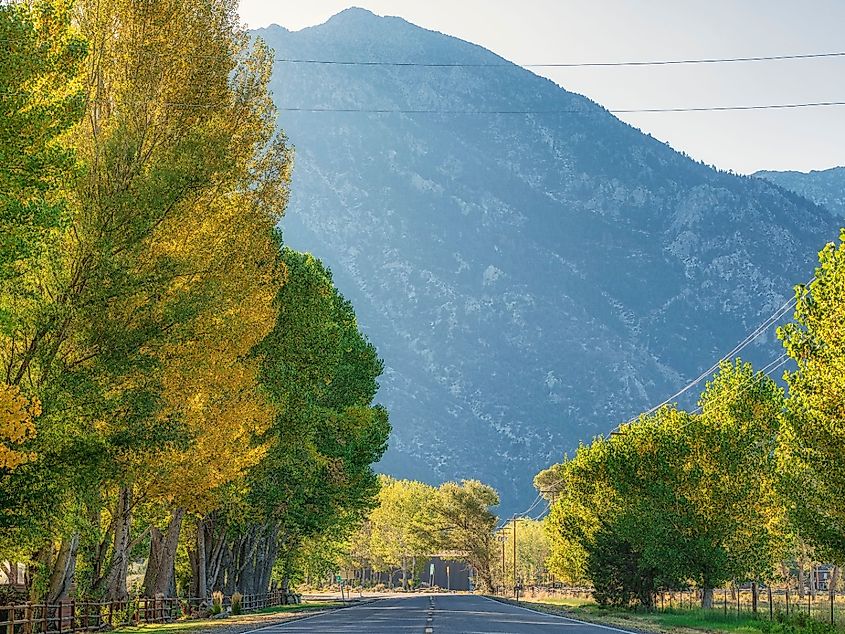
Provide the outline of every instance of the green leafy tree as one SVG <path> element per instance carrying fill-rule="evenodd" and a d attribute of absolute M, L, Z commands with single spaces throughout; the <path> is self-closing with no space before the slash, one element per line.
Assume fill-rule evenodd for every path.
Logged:
<path fill-rule="evenodd" d="M 71 25 L 70 2 L 58 0 L 33 3 L 12 2 L 0 5 L 0 37 L 4 44 L 0 50 L 0 87 L 3 97 L 0 101 L 0 194 L 0 279 L 6 300 L 0 306 L 0 331 L 11 329 L 15 320 L 15 311 L 8 295 L 25 291 L 26 272 L 45 260 L 46 250 L 62 236 L 67 220 L 66 194 L 76 172 L 75 157 L 66 137 L 67 131 L 80 121 L 84 112 L 84 93 L 79 67 L 87 52 L 87 43 Z"/>
<path fill-rule="evenodd" d="M 265 456 L 248 473 L 240 507 L 223 519 L 220 530 L 227 532 L 228 563 L 203 585 L 250 592 L 265 590 L 275 569 L 285 588 L 296 572 L 299 550 L 306 540 L 324 536 L 340 541 L 359 525 L 376 503 L 380 483 L 371 466 L 384 453 L 390 429 L 386 410 L 373 403 L 383 365 L 374 348 L 359 330 L 352 306 L 334 287 L 330 272 L 313 256 L 285 248 L 279 254 L 287 280 L 276 296 L 277 319 L 274 327 L 253 352 L 261 364 L 260 381 L 277 414 L 263 438 L 268 447 Z M 210 549 L 203 549 L 210 558 Z"/>
<path fill-rule="evenodd" d="M 518 520 L 517 534 L 516 565 L 517 577 L 522 580 L 522 584 L 539 584 L 545 582 L 546 572 L 546 562 L 550 555 L 549 538 L 542 521 L 527 519 Z M 502 532 L 504 539 L 505 567 L 497 576 L 501 585 L 508 585 L 511 581 L 513 573 L 513 535 L 512 522 L 507 524 Z M 500 557 L 493 560 L 499 563 L 497 570 L 501 568 Z M 499 548 L 503 547 L 500 542 Z"/>
<path fill-rule="evenodd" d="M 68 108 L 27 147 L 12 146 L 29 175 L 15 184 L 12 224 L 22 229 L 14 236 L 14 256 L 4 263 L 2 303 L 16 308 L 0 338 L 7 383 L 40 401 L 43 411 L 35 423 L 34 448 L 38 456 L 0 484 L 0 496 L 8 496 L 19 515 L 41 518 L 27 545 L 36 575 L 49 580 L 34 592 L 54 600 L 73 587 L 116 596 L 124 595 L 131 510 L 138 508 L 138 491 L 164 511 L 164 522 L 152 527 L 149 592 L 170 591 L 176 540 L 186 511 L 206 509 L 213 489 L 239 476 L 261 456 L 251 438 L 269 425 L 272 414 L 257 386 L 258 366 L 246 353 L 272 328 L 278 275 L 273 228 L 285 207 L 290 156 L 283 137 L 275 137 L 275 115 L 267 87 L 272 62 L 268 51 L 239 28 L 234 6 L 222 0 L 193 5 L 175 1 L 148 4 L 119 0 L 77 1 L 73 20 L 84 40 L 71 29 L 68 6 L 56 2 L 34 23 L 55 25 L 43 41 L 15 53 L 38 61 L 43 55 L 66 75 L 76 70 L 70 54 L 79 49 L 83 79 L 34 74 L 21 91 L 36 93 L 31 107 L 12 104 L 22 126 L 32 128 L 54 114 L 45 108 Z M 66 179 L 60 196 L 47 191 L 71 157 L 83 166 Z M 85 86 L 84 115 L 75 125 L 67 124 L 78 87 Z M 89 579 L 74 578 L 79 552 Z M 56 169 L 34 170 L 38 162 L 55 157 Z M 202 65 L 184 63 L 202 57 Z"/>
<path fill-rule="evenodd" d="M 633 601 L 649 606 L 658 587 L 682 587 L 692 583 L 703 590 L 705 608 L 712 603 L 713 589 L 729 579 L 756 580 L 772 578 L 790 540 L 782 507 L 773 492 L 775 477 L 774 451 L 783 403 L 782 391 L 767 377 L 738 361 L 734 364 L 724 363 L 701 397 L 702 414 L 691 414 L 667 406 L 626 426 L 608 440 L 599 439 L 590 446 L 580 448 L 573 459 L 537 479 L 545 487 L 551 477 L 558 478 L 557 499 L 547 524 L 552 542 L 552 570 L 571 580 L 591 579 L 602 602 L 626 605 Z"/>
<path fill-rule="evenodd" d="M 380 570 L 396 568 L 401 569 L 403 590 L 408 588 L 409 575 L 413 573 L 415 563 L 422 564 L 423 560 L 434 554 L 435 543 L 425 529 L 428 523 L 429 504 L 436 494 L 434 488 L 417 481 L 399 480 L 383 477 L 378 498 L 378 504 L 369 515 L 370 551 Z"/>
<path fill-rule="evenodd" d="M 465 480 L 460 483 L 447 482 L 438 487 L 426 513 L 430 519 L 428 526 L 433 542 L 438 545 L 440 550 L 453 552 L 474 568 L 477 573 L 480 587 L 489 590 L 494 587 L 494 563 L 496 556 L 496 543 L 493 531 L 496 525 L 497 518 L 491 509 L 499 504 L 499 494 L 491 487 L 476 480 Z"/>
<path fill-rule="evenodd" d="M 21 362 L 39 343 L 30 337 L 32 323 L 52 302 L 44 293 L 44 271 L 64 271 L 64 265 L 58 252 L 69 235 L 70 199 L 79 168 L 68 134 L 84 115 L 84 91 L 80 73 L 88 44 L 73 26 L 69 1 L 44 1 L 33 3 L 12 2 L 0 4 L 0 93 L 0 261 L 0 399 L 5 404 L 0 409 L 0 558 L 27 562 L 34 546 L 52 534 L 55 524 L 69 508 L 63 507 L 65 483 L 72 480 L 76 469 L 44 453 L 44 447 L 56 443 L 48 434 L 37 436 L 46 418 L 37 416 L 48 403 L 37 372 Z M 58 510 L 58 516 L 44 510 Z"/>
<path fill-rule="evenodd" d="M 621 503 L 609 479 L 607 470 L 608 442 L 602 438 L 598 438 L 591 444 L 581 444 L 573 456 L 541 472 L 535 479 L 535 486 L 544 493 L 552 503 L 550 513 L 544 524 L 549 539 L 551 551 L 547 563 L 551 572 L 560 580 L 573 585 L 582 585 L 590 582 L 587 567 L 588 549 L 601 525 L 600 508 L 608 517 L 618 513 Z"/>
<path fill-rule="evenodd" d="M 845 493 L 845 420 L 845 327 L 845 302 L 845 231 L 838 244 L 829 244 L 819 253 L 819 263 L 814 281 L 808 286 L 797 286 L 796 293 L 795 321 L 779 329 L 779 335 L 789 356 L 797 363 L 797 369 L 786 376 L 789 390 L 780 454 L 783 478 L 782 489 L 795 525 L 800 526 L 802 537 L 812 544 L 819 556 L 842 565 L 845 561 L 845 511 L 841 502 Z"/>

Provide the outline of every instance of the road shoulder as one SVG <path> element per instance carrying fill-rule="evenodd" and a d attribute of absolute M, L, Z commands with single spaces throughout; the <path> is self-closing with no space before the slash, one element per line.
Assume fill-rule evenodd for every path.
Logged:
<path fill-rule="evenodd" d="M 652 623 L 633 623 L 626 617 L 609 614 L 605 617 L 600 618 L 593 615 L 587 615 L 565 608 L 567 607 L 535 601 L 516 601 L 511 599 L 489 595 L 483 595 L 488 599 L 516 607 L 560 617 L 573 622 L 600 627 L 600 628 L 625 634 L 701 634 L 701 630 L 696 630 L 685 628 L 668 628 Z"/>

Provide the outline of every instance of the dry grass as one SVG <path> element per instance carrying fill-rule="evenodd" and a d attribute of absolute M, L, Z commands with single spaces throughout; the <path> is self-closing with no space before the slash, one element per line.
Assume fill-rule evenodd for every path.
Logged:
<path fill-rule="evenodd" d="M 267 608 L 249 614 L 213 619 L 187 619 L 165 624 L 151 624 L 134 627 L 124 627 L 119 629 L 120 633 L 133 634 L 240 634 L 261 627 L 298 618 L 307 615 L 342 607 L 343 603 L 321 601 L 320 602 L 281 606 Z"/>

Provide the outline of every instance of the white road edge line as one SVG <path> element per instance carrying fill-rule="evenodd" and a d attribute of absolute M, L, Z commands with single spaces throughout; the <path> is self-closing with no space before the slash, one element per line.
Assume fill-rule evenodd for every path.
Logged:
<path fill-rule="evenodd" d="M 486 596 L 479 595 L 488 600 L 495 603 L 507 605 L 528 611 L 537 614 L 542 614 L 556 618 L 572 622 L 595 627 L 623 633 L 624 634 L 638 634 L 632 630 L 627 630 L 610 626 L 580 620 L 572 618 L 531 609 L 520 605 L 516 605 L 509 603 L 500 602 Z"/>

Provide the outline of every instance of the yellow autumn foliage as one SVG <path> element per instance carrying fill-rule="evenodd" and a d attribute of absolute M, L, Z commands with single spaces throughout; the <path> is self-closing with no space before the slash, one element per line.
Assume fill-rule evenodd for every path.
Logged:
<path fill-rule="evenodd" d="M 236 30 L 232 4 L 221 0 L 138 2 L 131 0 L 78 0 L 81 29 L 91 43 L 89 112 L 77 134 L 79 155 L 91 167 L 80 190 L 80 251 L 99 249 L 105 232 L 111 244 L 104 258 L 111 270 L 126 271 L 126 291 L 108 300 L 104 329 L 120 323 L 130 333 L 152 331 L 139 350 L 157 368 L 122 376 L 124 390 L 137 387 L 156 392 L 160 404 L 153 423 L 180 426 L 188 441 L 156 445 L 153 456 L 141 450 L 121 453 L 126 482 L 133 481 L 149 500 L 199 512 L 212 507 L 215 489 L 235 479 L 261 458 L 265 449 L 255 440 L 271 423 L 273 412 L 257 385 L 257 364 L 248 355 L 276 322 L 273 302 L 282 278 L 274 229 L 285 207 L 291 159 L 283 139 L 275 140 L 275 116 L 267 88 L 273 61 L 268 51 Z M 103 421 L 104 433 L 112 422 Z"/>
<path fill-rule="evenodd" d="M 162 362 L 162 379 L 166 404 L 159 416 L 184 421 L 193 439 L 189 450 L 171 450 L 160 460 L 152 486 L 178 506 L 201 512 L 211 506 L 213 489 L 236 478 L 260 460 L 266 448 L 254 441 L 271 423 L 274 411 L 258 388 L 258 363 L 248 356 L 253 347 L 266 336 L 275 322 L 273 298 L 278 287 L 280 274 L 271 264 L 275 259 L 275 246 L 266 223 L 255 208 L 252 217 L 248 206 L 221 205 L 219 209 L 209 208 L 197 223 L 166 232 L 171 236 L 180 232 L 193 234 L 193 238 L 184 242 L 170 241 L 163 249 L 174 249 L 168 256 L 189 258 L 206 271 L 217 270 L 214 281 L 216 302 L 193 321 L 193 337 L 164 345 L 156 353 Z M 212 250 L 206 245 L 218 245 Z"/>
<path fill-rule="evenodd" d="M 32 420 L 40 415 L 40 405 L 37 399 L 28 399 L 21 393 L 17 387 L 4 384 L 0 384 L 0 469 L 13 469 L 33 458 L 31 453 L 12 448 L 35 436 L 35 427 Z"/>

